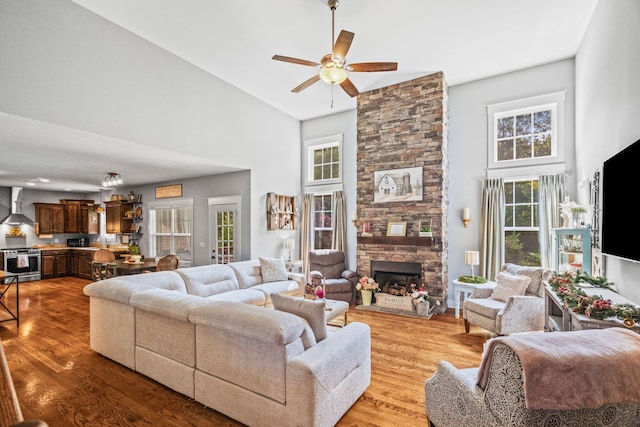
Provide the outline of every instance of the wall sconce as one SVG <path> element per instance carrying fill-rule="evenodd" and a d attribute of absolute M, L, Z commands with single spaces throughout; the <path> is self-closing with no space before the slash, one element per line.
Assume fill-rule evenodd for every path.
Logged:
<path fill-rule="evenodd" d="M 357 211 L 354 211 L 352 214 L 352 221 L 354 225 L 355 226 L 357 227 L 358 216 L 357 215 Z"/>
<path fill-rule="evenodd" d="M 477 251 L 465 251 L 465 264 L 469 265 L 470 267 L 471 272 L 471 276 L 474 277 L 474 265 L 478 265 L 479 263 L 479 252 Z"/>
<path fill-rule="evenodd" d="M 468 223 L 470 222 L 470 208 L 463 208 L 462 220 L 465 228 L 468 227 Z"/>

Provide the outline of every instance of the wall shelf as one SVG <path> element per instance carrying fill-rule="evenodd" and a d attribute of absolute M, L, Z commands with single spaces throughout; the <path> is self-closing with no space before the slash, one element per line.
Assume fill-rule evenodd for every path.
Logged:
<path fill-rule="evenodd" d="M 267 230 L 296 230 L 298 227 L 299 212 L 297 206 L 297 196 L 292 196 L 278 195 L 274 193 L 267 193 L 266 203 L 267 215 Z"/>

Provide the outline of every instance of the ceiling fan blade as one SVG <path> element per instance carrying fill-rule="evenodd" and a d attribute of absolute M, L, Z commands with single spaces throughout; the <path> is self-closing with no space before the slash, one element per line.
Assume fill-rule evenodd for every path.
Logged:
<path fill-rule="evenodd" d="M 292 90 L 291 92 L 297 93 L 305 89 L 320 80 L 320 78 L 319 74 L 317 74 L 307 80 L 293 89 Z"/>
<path fill-rule="evenodd" d="M 349 96 L 354 97 L 360 94 L 358 90 L 355 86 L 350 80 L 349 78 L 348 78 L 343 81 L 340 85 L 345 91 Z"/>
<path fill-rule="evenodd" d="M 359 72 L 368 72 L 391 71 L 396 71 L 398 63 L 394 62 L 370 62 L 368 63 L 362 63 L 350 64 L 345 67 L 348 71 Z"/>
<path fill-rule="evenodd" d="M 333 49 L 333 56 L 340 59 L 344 61 L 345 59 L 354 37 L 354 33 L 342 29 L 335 43 Z"/>
<path fill-rule="evenodd" d="M 272 58 L 273 60 L 277 60 L 296 64 L 315 67 L 320 65 L 319 63 L 302 59 L 278 55 L 274 55 Z"/>

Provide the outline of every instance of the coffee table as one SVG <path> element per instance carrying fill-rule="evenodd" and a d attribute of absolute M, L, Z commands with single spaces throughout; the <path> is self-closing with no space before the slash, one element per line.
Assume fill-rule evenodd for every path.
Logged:
<path fill-rule="evenodd" d="M 336 300 L 325 299 L 328 306 L 325 310 L 325 317 L 327 325 L 343 327 L 347 325 L 348 319 L 349 303 L 344 301 Z M 329 311 L 328 307 L 332 308 Z"/>

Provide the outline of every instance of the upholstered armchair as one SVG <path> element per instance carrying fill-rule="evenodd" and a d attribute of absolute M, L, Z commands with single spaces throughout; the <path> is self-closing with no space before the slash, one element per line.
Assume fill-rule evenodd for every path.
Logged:
<path fill-rule="evenodd" d="M 523 294 L 507 296 L 499 299 L 491 296 L 494 290 L 490 289 L 475 289 L 464 303 L 463 314 L 465 325 L 465 330 L 468 334 L 471 325 L 475 325 L 498 335 L 506 335 L 523 332 L 540 331 L 544 330 L 545 305 L 544 296 L 544 282 L 550 279 L 554 271 L 540 267 L 528 267 L 507 263 L 502 267 L 502 272 L 512 275 L 523 276 L 530 279 Z"/>
<path fill-rule="evenodd" d="M 590 426 L 607 426 L 626 427 L 637 426 L 640 419 L 640 392 L 635 381 L 640 380 L 640 373 L 636 374 L 634 370 L 640 370 L 640 335 L 622 328 L 610 328 L 564 332 L 541 332 L 492 338 L 488 341 L 479 367 L 458 369 L 446 361 L 440 361 L 437 370 L 425 383 L 425 411 L 431 426 L 444 427 L 475 426 L 528 426 L 562 426 L 567 427 Z M 613 343 L 602 350 L 597 343 Z M 598 369 L 584 369 L 589 366 L 598 366 Z"/>
<path fill-rule="evenodd" d="M 309 267 L 311 283 L 315 286 L 321 285 L 324 278 L 325 286 L 326 298 L 345 301 L 350 303 L 354 301 L 355 291 L 355 286 L 357 282 L 357 273 L 346 268 L 344 251 L 335 250 L 314 250 L 309 253 Z"/>

